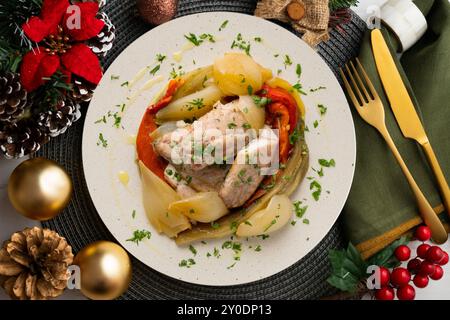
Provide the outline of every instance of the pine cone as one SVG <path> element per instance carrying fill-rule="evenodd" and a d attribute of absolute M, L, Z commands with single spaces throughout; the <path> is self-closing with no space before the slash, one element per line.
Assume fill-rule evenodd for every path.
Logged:
<path fill-rule="evenodd" d="M 28 99 L 28 95 L 26 90 L 22 86 L 20 82 L 20 75 L 16 73 L 8 72 L 4 74 L 0 74 L 0 121 L 7 122 L 14 122 L 24 113 L 24 109 L 29 106 Z"/>
<path fill-rule="evenodd" d="M 73 101 L 81 103 L 82 102 L 87 102 L 91 100 L 95 89 L 96 85 L 89 82 L 80 77 L 74 76 L 72 78 L 73 91 L 68 91 L 68 95 L 70 96 Z"/>
<path fill-rule="evenodd" d="M 36 123 L 30 119 L 26 119 L 10 124 L 0 122 L 0 150 L 7 159 L 20 158 L 31 153 L 38 151 L 42 145 L 48 141 L 48 136 L 42 130 L 38 128 Z"/>
<path fill-rule="evenodd" d="M 73 256 L 72 249 L 65 239 L 55 232 L 48 229 L 42 229 L 36 227 L 25 229 L 12 235 L 10 241 L 5 242 L 2 249 L 0 249 L 0 283 L 11 298 L 23 300 L 42 300 L 59 296 L 67 286 L 67 282 L 70 277 L 68 267 L 73 263 Z"/>
<path fill-rule="evenodd" d="M 43 131 L 51 137 L 55 137 L 66 132 L 67 128 L 71 126 L 73 122 L 76 122 L 81 116 L 80 105 L 76 102 L 69 99 L 61 101 L 53 108 L 45 112 L 43 112 L 39 115 L 38 124 Z"/>
<path fill-rule="evenodd" d="M 112 48 L 115 37 L 115 27 L 112 23 L 108 16 L 105 12 L 100 12 L 97 14 L 97 18 L 105 22 L 105 24 L 103 28 L 97 36 L 89 41 L 88 44 L 91 48 L 94 53 L 101 57 L 106 55 L 108 51 Z"/>

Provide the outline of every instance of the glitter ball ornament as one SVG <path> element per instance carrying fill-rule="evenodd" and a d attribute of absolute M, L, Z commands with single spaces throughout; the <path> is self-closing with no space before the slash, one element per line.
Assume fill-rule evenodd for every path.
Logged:
<path fill-rule="evenodd" d="M 148 23 L 155 25 L 159 25 L 170 20 L 175 16 L 177 8 L 178 0 L 137 0 L 137 7 L 140 15 L 142 19 Z"/>

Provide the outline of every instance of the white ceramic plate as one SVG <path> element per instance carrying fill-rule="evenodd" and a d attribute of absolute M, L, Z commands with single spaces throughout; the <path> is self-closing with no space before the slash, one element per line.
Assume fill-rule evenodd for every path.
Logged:
<path fill-rule="evenodd" d="M 92 199 L 101 218 L 117 240 L 133 255 L 151 268 L 174 278 L 193 283 L 208 285 L 236 285 L 261 279 L 275 274 L 290 266 L 302 258 L 322 240 L 339 216 L 349 192 L 353 176 L 356 150 L 354 127 L 350 111 L 344 95 L 334 75 L 317 53 L 292 33 L 270 22 L 251 16 L 233 13 L 216 12 L 192 15 L 173 20 L 148 32 L 133 43 L 118 57 L 105 74 L 90 105 L 85 123 L 83 138 L 83 162 L 87 183 Z M 251 45 L 251 55 L 258 62 L 274 71 L 281 70 L 280 76 L 293 83 L 297 83 L 296 65 L 301 63 L 302 71 L 300 80 L 307 95 L 303 97 L 307 109 L 306 120 L 309 130 L 306 135 L 311 155 L 310 168 L 306 177 L 315 177 L 322 187 L 322 193 L 319 201 L 314 201 L 309 186 L 311 180 L 305 179 L 293 195 L 292 200 L 301 200 L 308 208 L 304 218 L 309 219 L 309 225 L 299 218 L 294 226 L 290 224 L 267 239 L 238 239 L 242 244 L 241 261 L 235 261 L 232 250 L 222 249 L 223 239 L 195 244 L 196 256 L 187 247 L 177 247 L 173 240 L 157 233 L 147 220 L 142 203 L 141 186 L 138 169 L 135 160 L 135 146 L 129 141 L 131 136 L 136 134 L 143 114 L 150 101 L 165 85 L 173 68 L 188 71 L 200 66 L 212 64 L 215 58 L 231 51 L 230 47 L 239 32 Z M 184 35 L 191 32 L 195 34 L 209 33 L 215 36 L 216 43 L 206 41 L 199 46 L 184 51 L 181 62 L 174 53 L 187 48 Z M 149 72 L 156 66 L 155 57 L 159 53 L 167 56 L 156 76 L 161 81 L 135 98 L 130 99 L 152 77 Z M 119 129 L 113 126 L 114 118 L 106 116 L 107 123 L 94 123 L 109 112 L 118 112 L 123 103 L 127 104 Z M 137 244 L 127 241 L 136 229 L 152 231 L 152 238 Z M 336 168 L 324 168 L 324 177 L 319 178 L 314 169 L 320 169 L 318 162 L 320 158 L 336 160 Z M 121 83 L 130 82 L 145 66 L 149 66 L 142 79 L 130 88 Z M 118 175 L 120 171 L 128 172 L 130 180 L 126 186 L 119 181 Z M 193 258 L 196 264 L 189 268 L 179 266 L 180 260 Z M 322 104 L 327 107 L 327 113 L 321 117 L 317 104 Z M 220 257 L 207 257 L 207 253 L 213 253 L 215 247 L 220 250 Z M 99 141 L 100 132 L 108 143 L 105 149 Z M 284 66 L 285 54 L 291 58 L 292 65 Z M 219 32 L 219 28 L 225 20 L 229 21 L 226 27 Z M 327 87 L 313 93 L 310 88 Z M 254 37 L 260 37 L 262 42 L 255 41 Z M 261 250 L 253 250 L 259 245 Z"/>

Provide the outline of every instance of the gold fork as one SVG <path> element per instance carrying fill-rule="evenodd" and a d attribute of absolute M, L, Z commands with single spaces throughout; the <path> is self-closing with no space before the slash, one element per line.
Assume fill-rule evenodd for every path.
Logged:
<path fill-rule="evenodd" d="M 345 85 L 347 92 L 353 103 L 355 108 L 363 119 L 366 122 L 378 130 L 388 145 L 399 164 L 415 196 L 420 213 L 426 225 L 430 227 L 434 241 L 439 244 L 444 243 L 447 239 L 448 235 L 443 225 L 428 201 L 423 194 L 406 165 L 389 133 L 385 123 L 385 115 L 383 105 L 367 74 L 358 59 L 356 61 L 360 72 L 357 71 L 354 64 L 350 60 L 350 67 L 345 64 L 345 68 L 353 86 L 352 88 L 342 68 L 340 69 L 340 73 Z M 364 79 L 365 83 L 362 81 L 361 74 Z"/>

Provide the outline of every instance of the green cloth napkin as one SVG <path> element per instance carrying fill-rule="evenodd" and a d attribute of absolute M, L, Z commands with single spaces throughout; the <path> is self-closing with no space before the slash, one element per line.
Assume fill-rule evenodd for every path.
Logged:
<path fill-rule="evenodd" d="M 422 221 L 418 215 L 414 197 L 401 170 L 388 147 L 377 131 L 362 120 L 352 106 L 353 118 L 355 123 L 357 142 L 357 157 L 355 177 L 350 194 L 342 215 L 343 226 L 347 237 L 367 257 L 379 250 Z M 430 140 L 446 177 L 450 178 L 450 5 L 448 0 L 419 0 L 414 1 L 427 18 L 428 29 L 425 35 L 397 61 L 398 67 L 418 111 Z M 398 126 L 382 87 L 373 58 L 369 29 L 365 36 L 359 56 L 385 106 L 386 120 L 387 126 L 398 148 L 414 177 L 433 207 L 438 207 L 442 212 L 441 200 L 433 174 L 419 145 L 413 141 L 404 138 Z M 386 31 L 382 31 L 394 54 L 398 41 Z"/>

